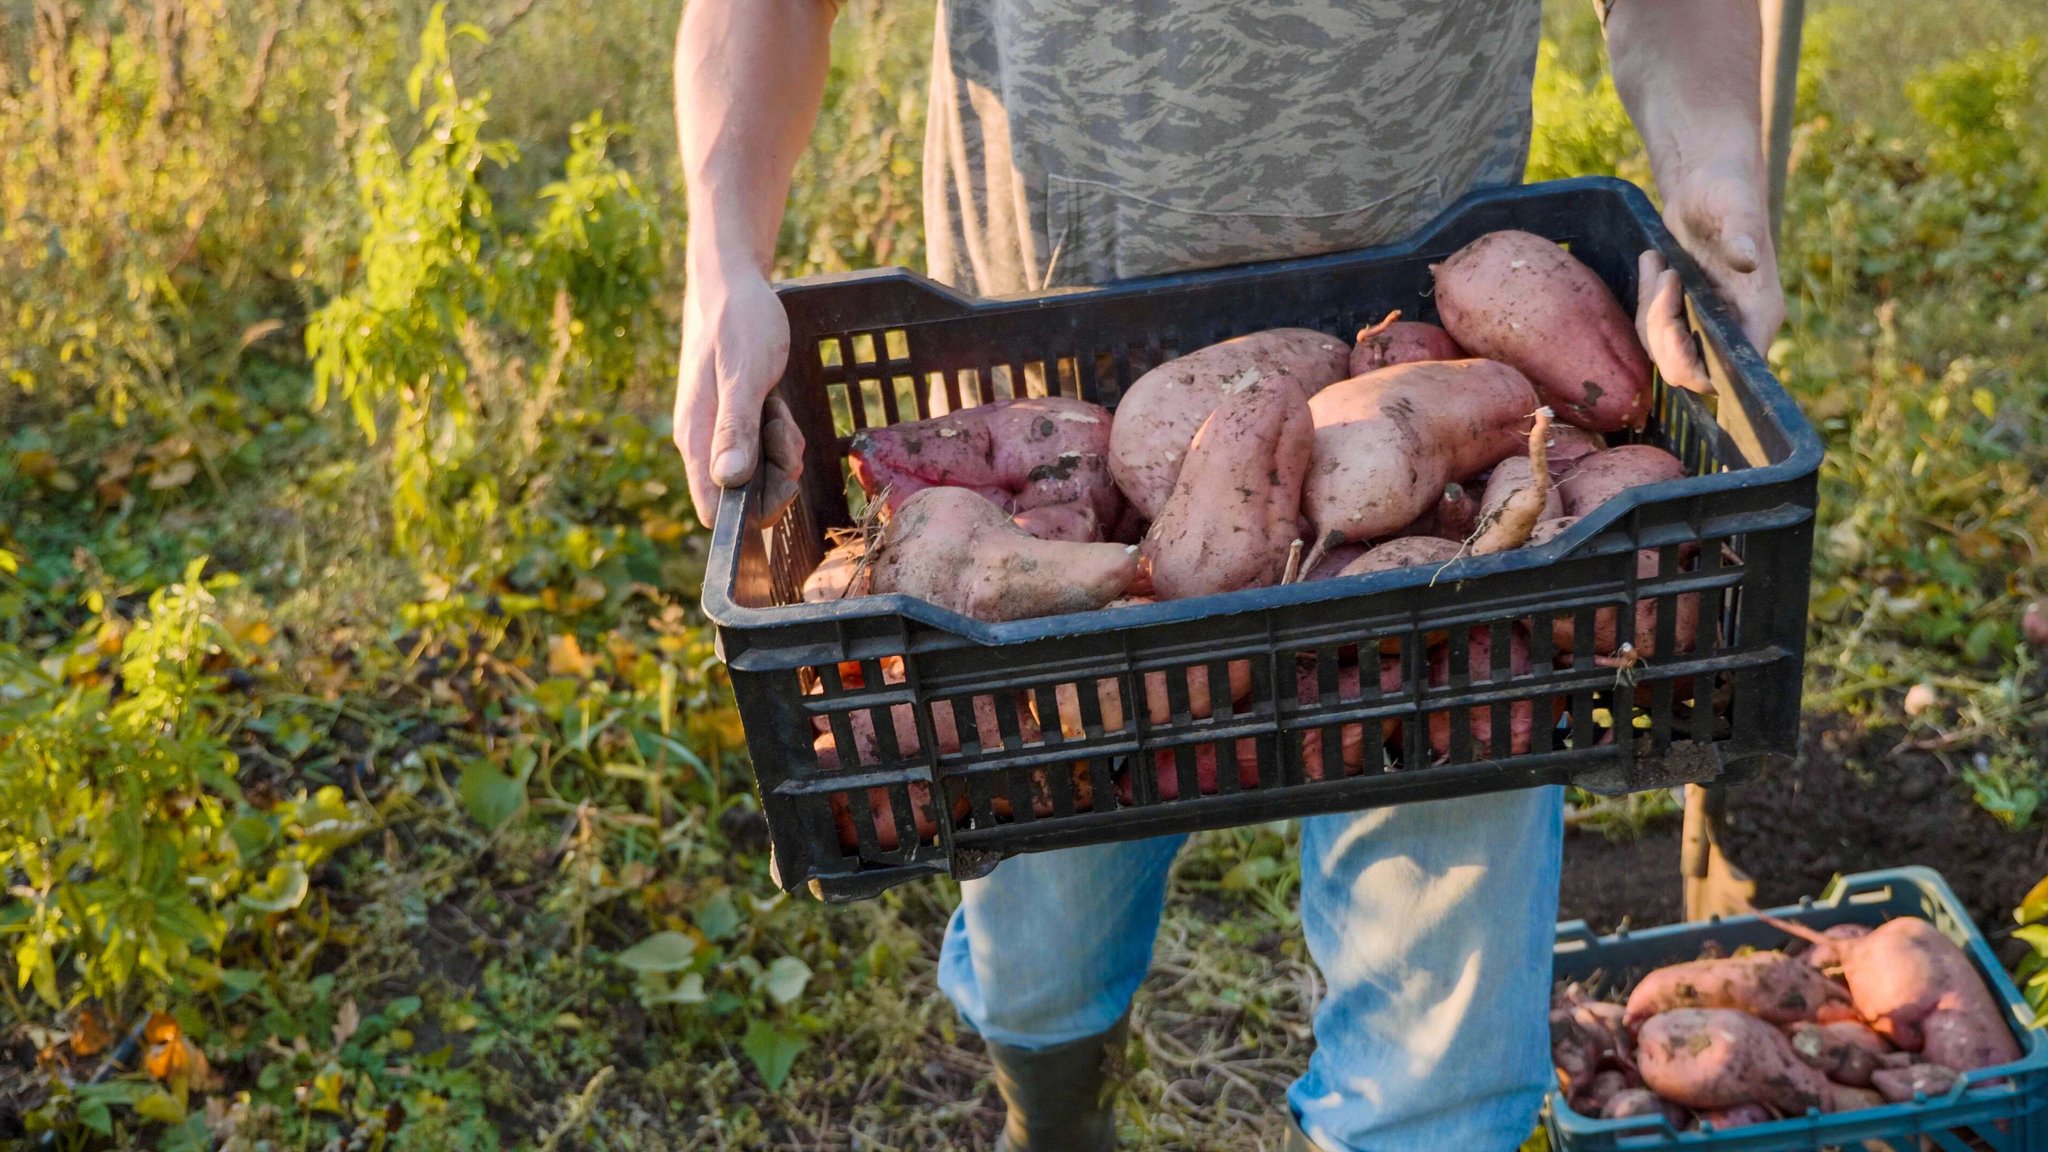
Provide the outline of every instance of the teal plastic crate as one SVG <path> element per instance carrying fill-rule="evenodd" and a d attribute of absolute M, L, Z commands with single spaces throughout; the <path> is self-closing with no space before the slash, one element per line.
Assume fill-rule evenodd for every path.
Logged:
<path fill-rule="evenodd" d="M 1818 1113 L 1738 1129 L 1677 1131 L 1662 1116 L 1603 1120 L 1572 1111 L 1560 1090 L 1553 1091 L 1544 1115 L 1550 1143 L 1555 1152 L 1630 1152 L 1653 1149 L 1709 1149 L 1713 1152 L 1923 1152 L 2048 1152 L 2048 1038 L 2028 1027 L 2033 1013 L 1944 879 L 1930 868 L 1906 867 L 1839 878 L 1820 899 L 1770 911 L 1770 915 L 1822 930 L 1840 924 L 1876 924 L 1905 915 L 1927 919 L 1965 950 L 1994 994 L 2008 1009 L 2008 1021 L 2024 1055 L 2015 1063 L 1970 1073 L 1946 1096 L 1841 1114 Z M 1627 987 L 1651 968 L 1697 958 L 1708 941 L 1729 952 L 1745 946 L 1779 949 L 1791 942 L 1786 935 L 1751 915 L 1598 936 L 1580 920 L 1559 924 L 1553 969 L 1557 980 L 1602 980 Z"/>

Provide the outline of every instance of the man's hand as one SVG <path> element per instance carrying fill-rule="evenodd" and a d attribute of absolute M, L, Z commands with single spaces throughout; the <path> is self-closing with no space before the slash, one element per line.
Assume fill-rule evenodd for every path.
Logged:
<path fill-rule="evenodd" d="M 716 515 L 720 488 L 740 486 L 752 478 L 764 449 L 768 471 L 760 523 L 773 523 L 794 498 L 802 471 L 803 439 L 782 399 L 769 394 L 782 377 L 790 347 L 786 312 L 765 278 L 749 267 L 731 275 L 713 267 L 693 268 L 685 298 L 682 348 L 674 422 L 675 441 L 683 454 L 693 501 L 704 524 L 710 527 Z"/>
<path fill-rule="evenodd" d="M 786 312 L 767 281 L 792 173 L 818 113 L 829 65 L 829 38 L 838 0 L 689 0 L 679 28 L 676 61 L 677 123 L 689 213 L 687 285 L 674 429 L 699 517 L 709 527 L 715 520 L 720 490 L 752 479 L 765 447 L 768 472 L 759 523 L 772 523 L 794 498 L 804 441 L 782 400 L 769 396 L 784 372 L 790 341 Z"/>
<path fill-rule="evenodd" d="M 1761 107 L 1761 25 L 1757 0 L 1617 0 L 1606 7 L 1605 27 L 1611 67 L 1619 95 L 1641 133 L 1664 202 L 1666 224 L 1738 316 L 1752 344 L 1765 351 L 1784 319 L 1782 290 L 1768 222 Z M 1679 280 L 1655 253 L 1644 253 L 1639 264 L 1638 332 L 1664 378 L 1675 386 L 1711 392 L 1705 366 L 1686 328 Z"/>
<path fill-rule="evenodd" d="M 1752 345 L 1766 353 L 1785 316 L 1782 288 L 1760 182 L 1738 174 L 1702 173 L 1680 176 L 1669 183 L 1664 221 L 1735 313 Z M 1663 377 L 1672 385 L 1703 393 L 1714 391 L 1705 364 L 1687 324 L 1680 278 L 1656 251 L 1650 249 L 1639 257 L 1639 296 L 1636 318 L 1638 333 Z"/>

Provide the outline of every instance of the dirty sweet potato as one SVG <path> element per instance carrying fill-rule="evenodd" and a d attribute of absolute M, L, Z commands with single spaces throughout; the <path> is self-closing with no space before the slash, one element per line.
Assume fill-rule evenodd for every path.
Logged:
<path fill-rule="evenodd" d="M 1634 611 L 1634 636 L 1630 642 L 1635 652 L 1645 659 L 1660 656 L 1659 626 L 1661 613 L 1667 609 L 1674 611 L 1673 636 L 1676 655 L 1696 652 L 1700 630 L 1701 594 L 1693 593 L 1659 597 L 1646 592 L 1638 598 Z M 1613 657 L 1619 646 L 1617 609 L 1603 608 L 1595 610 L 1593 656 Z M 1553 647 L 1560 658 L 1572 658 L 1578 654 L 1576 623 L 1570 614 L 1552 617 Z M 1637 579 L 1647 581 L 1660 577 L 1662 565 L 1661 553 L 1655 549 L 1640 549 L 1637 554 Z M 1529 542 L 1531 546 L 1543 542 L 1576 521 L 1569 517 L 1541 523 Z M 1679 558 L 1682 564 L 1698 554 L 1695 545 L 1680 549 Z"/>
<path fill-rule="evenodd" d="M 1548 445 L 1548 457 L 1554 477 L 1560 477 L 1581 459 L 1608 450 L 1609 446 L 1602 434 L 1561 422 L 1551 427 Z"/>
<path fill-rule="evenodd" d="M 1650 1017 L 1638 1032 L 1637 1062 L 1645 1085 L 1667 1099 L 1696 1110 L 1716 1110 L 1757 1103 L 1790 1114 L 1800 1114 L 1811 1108 L 1828 1108 L 1833 1094 L 1825 1077 L 1799 1059 L 1782 1033 L 1756 1017 L 1740 1010 L 1680 1008 Z"/>
<path fill-rule="evenodd" d="M 1013 523 L 1038 539 L 1079 543 L 1094 543 L 1103 541 L 1102 527 L 1093 508 L 1082 501 L 1039 506 L 1018 513 L 1012 517 Z"/>
<path fill-rule="evenodd" d="M 1581 1092 L 1574 1094 L 1570 1102 L 1574 1110 L 1590 1115 L 1600 1115 L 1613 1098 L 1631 1087 L 1625 1074 L 1615 1069 L 1606 1069 L 1595 1073 Z"/>
<path fill-rule="evenodd" d="M 1439 500 L 1446 484 L 1466 479 L 1524 450 L 1536 400 L 1528 381 L 1512 368 L 1488 360 L 1406 363 L 1333 384 L 1309 399 L 1315 426 L 1314 456 L 1302 505 L 1317 534 L 1309 566 L 1329 547 L 1383 537 L 1409 524 Z"/>
<path fill-rule="evenodd" d="M 1581 518 L 1627 489 L 1682 477 L 1687 474 L 1683 463 L 1663 449 L 1648 444 L 1629 444 L 1581 457 L 1557 482 L 1566 515 Z"/>
<path fill-rule="evenodd" d="M 1098 405 L 1066 397 L 1035 397 L 990 402 L 934 418 L 860 430 L 852 437 L 848 453 L 854 475 L 871 498 L 886 492 L 888 508 L 893 512 L 916 493 L 932 487 L 955 487 L 973 490 L 1010 514 L 1053 504 L 1082 503 L 1091 508 L 1101 524 L 1115 524 L 1124 505 L 1109 469 L 1111 414 Z"/>
<path fill-rule="evenodd" d="M 1349 347 L 1342 341 L 1308 329 L 1288 328 L 1259 332 L 1203 348 L 1164 363 L 1135 380 L 1119 401 L 1109 441 L 1109 467 L 1119 488 L 1142 517 L 1154 519 L 1166 504 L 1195 433 L 1225 399 L 1252 386 L 1292 380 L 1307 397 L 1348 375 Z"/>
<path fill-rule="evenodd" d="M 880 536 L 872 566 L 875 593 L 902 592 L 979 620 L 995 622 L 1097 609 L 1123 594 L 1137 575 L 1137 549 L 1131 546 L 1038 540 L 1016 526 L 1002 510 L 974 493 L 960 488 L 930 488 L 914 494 L 898 510 Z"/>
<path fill-rule="evenodd" d="M 1291 545 L 1299 539 L 1297 519 L 1315 433 L 1307 401 L 1297 386 L 1285 380 L 1249 387 L 1225 399 L 1205 421 L 1191 443 L 1171 494 L 1139 548 L 1151 568 L 1154 594 L 1162 599 L 1180 599 L 1277 584 L 1282 578 Z"/>
<path fill-rule="evenodd" d="M 1842 998 L 1842 991 L 1819 973 L 1782 952 L 1762 951 L 1726 958 L 1698 960 L 1665 966 L 1648 973 L 1632 990 L 1626 1006 L 1626 1021 L 1633 1026 L 1669 1010 L 1682 1008 L 1737 1009 L 1778 1025 L 1811 1019 L 1822 1003 Z"/>
<path fill-rule="evenodd" d="M 1339 576 L 1354 576 L 1409 567 L 1446 564 L 1459 558 L 1464 550 L 1460 544 L 1437 537 L 1414 536 L 1396 538 L 1366 550 L 1340 570 Z"/>
<path fill-rule="evenodd" d="M 1831 1086 L 1832 1101 L 1828 1111 L 1839 1113 L 1879 1107 L 1886 1103 L 1884 1097 L 1874 1089 L 1835 1083 Z"/>
<path fill-rule="evenodd" d="M 1829 927 L 1822 934 L 1826 941 L 1812 945 L 1801 957 L 1810 965 L 1824 970 L 1839 969 L 1841 960 L 1838 946 L 1835 941 L 1859 939 L 1870 934 L 1871 926 L 1859 924 L 1842 924 Z"/>
<path fill-rule="evenodd" d="M 1306 570 L 1301 577 L 1302 582 L 1334 578 L 1342 573 L 1348 565 L 1368 551 L 1367 546 L 1362 544 L 1346 544 L 1327 550 L 1311 569 Z"/>
<path fill-rule="evenodd" d="M 1872 1073 L 1879 1067 L 1879 1054 L 1824 1026 L 1803 1020 L 1786 1030 L 1793 1050 L 1804 1061 L 1838 1083 L 1860 1087 L 1869 1085 Z"/>
<path fill-rule="evenodd" d="M 1432 268 L 1437 305 L 1446 331 L 1471 355 L 1500 360 L 1517 368 L 1533 382 L 1545 401 L 1567 422 L 1603 432 L 1643 427 L 1651 405 L 1650 363 L 1629 317 L 1601 277 L 1554 242 L 1527 232 L 1503 231 L 1486 234 Z"/>
<path fill-rule="evenodd" d="M 1525 676 L 1531 671 L 1525 638 L 1519 625 L 1509 630 L 1510 650 L 1506 672 L 1494 670 L 1492 631 L 1490 627 L 1472 627 L 1468 637 L 1468 682 L 1474 686 L 1488 686 L 1508 678 Z M 1494 743 L 1494 706 L 1471 707 L 1467 719 L 1472 755 L 1483 760 L 1498 755 Z M 1527 699 L 1513 701 L 1510 707 L 1509 751 L 1516 756 L 1528 752 L 1534 732 L 1534 704 Z M 1428 725 L 1432 753 L 1441 762 L 1453 753 L 1452 710 L 1430 711 Z M 1433 646 L 1429 655 L 1429 683 L 1433 689 L 1451 685 L 1451 646 L 1453 639 Z"/>
<path fill-rule="evenodd" d="M 871 572 L 860 563 L 867 549 L 866 540 L 854 539 L 838 545 L 828 551 L 818 566 L 806 579 L 802 588 L 804 602 L 815 603 L 865 595 L 869 588 Z"/>
<path fill-rule="evenodd" d="M 1940 1098 L 1952 1091 L 1960 1078 L 1956 1070 L 1937 1064 L 1923 1063 L 1899 1069 L 1882 1068 L 1873 1074 L 1872 1084 L 1885 1101 L 1892 1103 L 1912 1102 L 1917 1094 L 1927 1098 Z"/>
<path fill-rule="evenodd" d="M 1704 1111 L 1698 1114 L 1697 1119 L 1702 1129 L 1710 1126 L 1717 1131 L 1752 1126 L 1771 1122 L 1775 1119 L 1770 1110 L 1758 1104 L 1748 1103 L 1727 1108 Z"/>
<path fill-rule="evenodd" d="M 1665 1100 L 1647 1088 L 1631 1088 L 1615 1094 L 1597 1114 L 1604 1119 L 1617 1119 L 1644 1116 L 1662 1116 L 1675 1131 L 1682 1131 L 1692 1123 L 1693 1118 L 1690 1112 L 1681 1106 Z"/>
<path fill-rule="evenodd" d="M 1443 328 L 1430 323 L 1400 320 L 1401 312 L 1395 309 L 1377 324 L 1360 330 L 1350 353 L 1348 374 L 1355 376 L 1400 363 L 1437 360 L 1457 360 L 1469 358 Z"/>
<path fill-rule="evenodd" d="M 1806 926 L 1766 917 L 1767 922 L 1789 934 L 1819 946 L 1826 942 L 1838 950 L 1844 983 L 1857 1010 L 1875 1031 L 1906 1051 L 1920 1053 L 1925 1061 L 1962 1072 L 2017 1061 L 2021 1053 L 2007 1023 L 2006 1015 L 1963 950 L 1925 919 L 1902 917 L 1888 921 L 1861 938 L 1832 939 Z"/>
<path fill-rule="evenodd" d="M 1373 740 L 1366 739 L 1367 724 L 1353 723 L 1338 726 L 1340 749 L 1334 763 L 1325 760 L 1326 728 L 1317 727 L 1302 731 L 1304 775 L 1312 781 L 1360 774 L 1368 757 L 1377 768 L 1381 761 L 1380 747 L 1400 739 L 1400 720 L 1388 718 L 1373 725 Z M 1297 668 L 1298 702 L 1307 707 L 1323 701 L 1319 676 L 1312 662 L 1301 662 Z M 1350 702 L 1361 697 L 1361 668 L 1357 663 L 1341 664 L 1337 675 L 1336 700 Z M 1380 691 L 1386 695 L 1400 692 L 1402 675 L 1398 658 L 1380 657 Z"/>
<path fill-rule="evenodd" d="M 1397 532 L 1396 537 L 1434 537 L 1461 542 L 1471 535 L 1480 507 L 1474 491 L 1459 483 L 1454 482 L 1446 485 L 1438 501 L 1421 515 Z"/>

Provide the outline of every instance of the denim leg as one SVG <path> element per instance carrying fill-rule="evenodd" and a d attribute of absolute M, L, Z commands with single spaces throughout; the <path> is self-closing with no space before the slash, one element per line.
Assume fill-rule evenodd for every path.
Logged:
<path fill-rule="evenodd" d="M 1442 1152 L 1446 1149 L 1513 1150 L 1532 1131 L 1550 1076 L 1547 1025 L 1553 939 L 1562 849 L 1562 789 L 1549 787 L 1306 819 L 1302 837 L 1302 913 L 1306 942 L 1329 988 L 1313 1019 L 1317 1046 L 1305 1075 L 1289 1089 L 1290 1103 L 1305 1132 L 1328 1152 Z"/>
<path fill-rule="evenodd" d="M 1175 836 L 1022 855 L 1003 860 L 988 877 L 962 883 L 962 899 L 947 928 L 939 961 L 938 984 L 971 1026 L 987 1040 L 1033 1051 L 1106 1032 L 1125 1012 L 1150 963 L 1171 864 L 1186 836 Z"/>

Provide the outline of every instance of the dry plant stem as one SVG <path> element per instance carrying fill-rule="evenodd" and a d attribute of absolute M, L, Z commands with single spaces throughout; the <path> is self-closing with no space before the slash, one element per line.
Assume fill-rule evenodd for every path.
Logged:
<path fill-rule="evenodd" d="M 1298 538 L 1290 546 L 1288 558 L 1280 582 L 1283 586 L 1296 582 L 1304 568 L 1302 564 L 1304 545 Z"/>
<path fill-rule="evenodd" d="M 865 591 L 855 594 L 854 589 L 863 586 L 863 581 L 868 575 L 877 551 L 877 542 L 881 532 L 883 511 L 887 506 L 890 489 L 886 485 L 866 506 L 859 521 L 851 531 L 854 537 L 862 543 L 861 553 L 845 587 L 841 589 L 839 598 L 845 598 L 849 595 L 866 595 Z"/>

